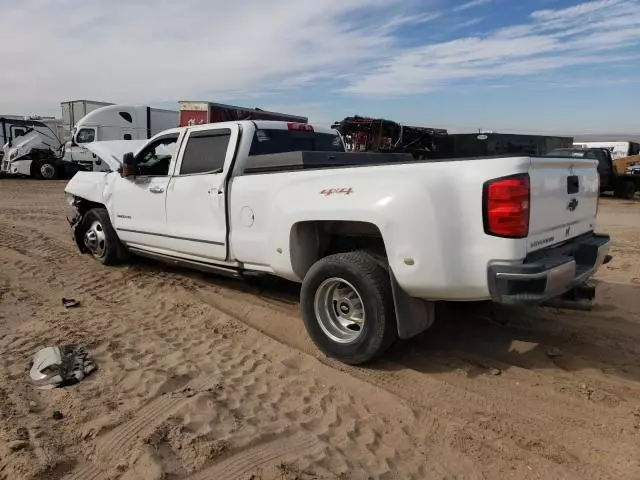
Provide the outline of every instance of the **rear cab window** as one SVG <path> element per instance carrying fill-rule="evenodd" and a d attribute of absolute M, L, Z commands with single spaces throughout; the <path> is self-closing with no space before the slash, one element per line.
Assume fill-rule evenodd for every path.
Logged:
<path fill-rule="evenodd" d="M 336 133 L 323 133 L 308 131 L 299 131 L 279 129 L 257 129 L 254 134 L 249 156 L 253 156 L 300 151 L 315 151 L 344 152 L 344 148 L 340 136 Z"/>
<path fill-rule="evenodd" d="M 220 129 L 222 130 L 195 132 L 191 133 L 187 141 L 180 168 L 180 175 L 209 174 L 219 173 L 223 171 L 226 156 L 231 136 L 231 131 L 227 129 Z"/>

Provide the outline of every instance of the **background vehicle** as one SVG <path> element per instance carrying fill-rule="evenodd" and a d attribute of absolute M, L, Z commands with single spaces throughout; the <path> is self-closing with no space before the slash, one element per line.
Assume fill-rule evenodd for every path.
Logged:
<path fill-rule="evenodd" d="M 17 137 L 24 135 L 30 124 L 28 120 L 23 116 L 11 115 L 0 116 L 0 141 L 2 145 Z"/>
<path fill-rule="evenodd" d="M 66 120 L 71 121 L 84 111 L 89 110 L 88 114 L 81 118 L 70 131 L 70 138 L 66 140 L 56 136 L 55 141 L 40 128 L 21 140 L 19 145 L 7 145 L 3 171 L 10 174 L 29 176 L 33 178 L 52 179 L 62 176 L 69 176 L 80 170 L 99 170 L 103 168 L 102 160 L 84 148 L 84 144 L 95 141 L 146 139 L 165 129 L 175 127 L 178 120 L 178 112 L 136 105 L 117 105 L 97 106 L 105 102 L 76 101 L 78 102 L 63 102 L 62 107 Z M 65 125 L 63 118 L 62 130 L 68 129 L 70 125 Z"/>
<path fill-rule="evenodd" d="M 408 126 L 387 120 L 355 116 L 346 118 L 339 122 L 335 122 L 333 126 L 345 139 L 349 151 L 398 152 L 410 153 L 417 159 L 437 159 L 516 154 L 542 156 L 553 149 L 572 146 L 573 138 L 569 137 L 490 133 L 450 134 L 444 129 Z"/>
<path fill-rule="evenodd" d="M 81 170 L 103 169 L 102 161 L 84 147 L 84 144 L 96 141 L 129 140 L 147 139 L 164 130 L 176 127 L 179 116 L 178 111 L 167 110 L 138 105 L 109 105 L 94 110 L 78 121 L 72 131 L 70 140 L 67 142 L 62 160 L 68 163 L 78 165 Z"/>
<path fill-rule="evenodd" d="M 597 141 L 593 142 L 589 141 L 590 142 L 577 142 L 573 144 L 574 147 L 590 149 L 591 148 L 605 148 L 611 153 L 611 157 L 615 160 L 621 158 L 640 154 L 640 143 L 628 141 Z"/>
<path fill-rule="evenodd" d="M 115 104 L 108 102 L 89 100 L 74 100 L 69 101 L 61 102 L 62 119 L 64 128 L 63 137 L 66 142 L 71 136 L 71 131 L 77 122 L 96 109 Z"/>
<path fill-rule="evenodd" d="M 437 138 L 437 158 L 458 158 L 493 155 L 507 155 L 518 154 L 536 156 L 543 156 L 555 149 L 573 146 L 573 137 L 567 137 L 517 134 L 489 133 L 474 134 L 452 134 Z"/>
<path fill-rule="evenodd" d="M 5 134 L 3 144 L 3 154 L 4 160 L 0 166 L 0 171 L 5 174 L 29 176 L 33 178 L 49 179 L 56 178 L 59 174 L 72 173 L 78 170 L 73 165 L 61 163 L 61 158 L 64 154 L 64 147 L 70 136 L 73 125 L 88 113 L 98 108 L 108 105 L 112 103 L 87 100 L 76 100 L 61 102 L 62 119 L 31 117 L 41 123 L 35 124 L 27 137 L 20 140 L 19 145 L 10 141 L 16 138 L 11 129 L 3 129 L 9 136 Z M 23 135 L 27 133 L 22 125 L 14 125 L 14 129 Z M 32 119 L 23 120 L 28 124 Z M 11 120 L 15 124 L 15 115 Z"/>
<path fill-rule="evenodd" d="M 0 163 L 0 174 L 13 174 L 20 173 L 14 161 L 27 158 L 29 169 L 34 160 L 34 175 L 38 174 L 42 166 L 40 160 L 46 160 L 61 150 L 63 143 L 63 127 L 62 120 L 51 117 L 30 117 L 24 118 L 15 117 L 11 118 L 0 118 L 0 126 L 5 142 L 2 149 L 2 157 Z M 49 173 L 45 168 L 45 175 Z"/>
<path fill-rule="evenodd" d="M 3 164 L 3 171 L 9 174 L 28 176 L 33 178 L 52 179 L 61 176 L 70 176 L 79 170 L 90 171 L 95 170 L 100 171 L 105 168 L 102 159 L 83 147 L 87 144 L 96 141 L 136 140 L 150 137 L 161 131 L 181 125 L 211 123 L 231 120 L 254 119 L 291 121 L 305 124 L 308 118 L 263 110 L 209 102 L 180 102 L 180 112 L 137 105 L 116 105 L 109 103 L 84 100 L 61 102 L 63 117 L 63 133 L 54 145 L 36 132 L 26 141 L 22 142 L 19 149 L 8 146 L 9 151 L 8 161 Z"/>
<path fill-rule="evenodd" d="M 332 127 L 338 131 L 344 138 L 348 151 L 360 151 L 398 153 L 410 153 L 417 159 L 436 158 L 436 138 L 447 135 L 447 130 L 431 128 L 402 125 L 389 120 L 355 116 L 346 118 L 339 122 L 334 123 Z"/>
<path fill-rule="evenodd" d="M 64 189 L 78 213 L 72 221 L 77 246 L 107 265 L 119 262 L 130 252 L 189 267 L 240 277 L 249 274 L 271 274 L 301 283 L 301 307 L 307 331 L 321 350 L 345 362 L 359 364 L 381 355 L 397 337 L 409 338 L 428 328 L 434 320 L 434 301 L 490 300 L 508 304 L 538 304 L 568 293 L 593 298 L 594 289 L 581 286 L 608 259 L 609 236 L 594 234 L 598 197 L 598 176 L 595 160 L 572 158 L 532 158 L 527 156 L 429 161 L 415 161 L 410 154 L 347 153 L 338 132 L 305 124 L 261 121 L 239 121 L 172 129 L 156 135 L 135 153 L 127 153 L 118 161 L 119 152 L 107 153 L 109 142 L 87 144 L 110 164 L 111 173 L 78 172 Z"/>
<path fill-rule="evenodd" d="M 178 125 L 182 127 L 186 126 L 242 120 L 264 120 L 285 121 L 301 123 L 307 123 L 309 118 L 300 116 L 268 111 L 257 108 L 249 108 L 204 101 L 180 101 L 180 120 Z"/>
<path fill-rule="evenodd" d="M 613 192 L 616 197 L 627 199 L 633 199 L 637 191 L 640 190 L 640 175 L 630 173 L 620 174 L 616 168 L 609 149 L 605 148 L 565 148 L 551 151 L 547 156 L 559 158 L 584 159 L 592 159 L 598 161 L 598 169 L 600 185 L 600 192 Z"/>

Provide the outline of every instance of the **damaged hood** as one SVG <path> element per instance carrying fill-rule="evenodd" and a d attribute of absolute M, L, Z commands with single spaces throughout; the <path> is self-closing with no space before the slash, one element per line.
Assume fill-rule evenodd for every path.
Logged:
<path fill-rule="evenodd" d="M 11 141 L 12 142 L 7 142 L 3 147 L 3 153 L 7 159 L 13 160 L 30 152 L 34 148 L 43 146 L 42 139 L 38 131 L 32 131 Z"/>
<path fill-rule="evenodd" d="M 148 140 L 118 140 L 87 143 L 88 144 L 82 144 L 82 146 L 96 155 L 109 166 L 112 171 L 116 171 L 121 166 L 123 157 L 125 153 L 131 152 L 135 153 L 146 144 Z"/>

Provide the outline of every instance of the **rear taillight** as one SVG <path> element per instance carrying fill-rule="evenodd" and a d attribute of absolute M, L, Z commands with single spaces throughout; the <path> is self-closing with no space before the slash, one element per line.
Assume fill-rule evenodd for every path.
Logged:
<path fill-rule="evenodd" d="M 313 126 L 308 124 L 300 123 L 289 122 L 287 125 L 288 125 L 288 130 L 293 131 L 299 131 L 314 132 L 314 130 Z"/>
<path fill-rule="evenodd" d="M 530 212 L 530 180 L 528 174 L 524 174 L 496 179 L 485 183 L 483 194 L 483 212 L 485 233 L 490 235 L 508 238 L 522 238 L 528 236 Z"/>

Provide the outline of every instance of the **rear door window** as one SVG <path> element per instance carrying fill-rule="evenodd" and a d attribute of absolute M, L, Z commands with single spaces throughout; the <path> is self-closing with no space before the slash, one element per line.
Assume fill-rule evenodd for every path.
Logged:
<path fill-rule="evenodd" d="M 340 137 L 336 134 L 270 129 L 259 129 L 255 132 L 249 155 L 250 156 L 300 151 L 322 151 L 343 152 L 344 148 Z"/>
<path fill-rule="evenodd" d="M 210 173 L 219 173 L 223 171 L 226 156 L 231 136 L 231 131 L 227 129 L 212 131 L 194 132 L 189 136 L 182 159 L 180 170 L 180 175 L 188 175 Z"/>

